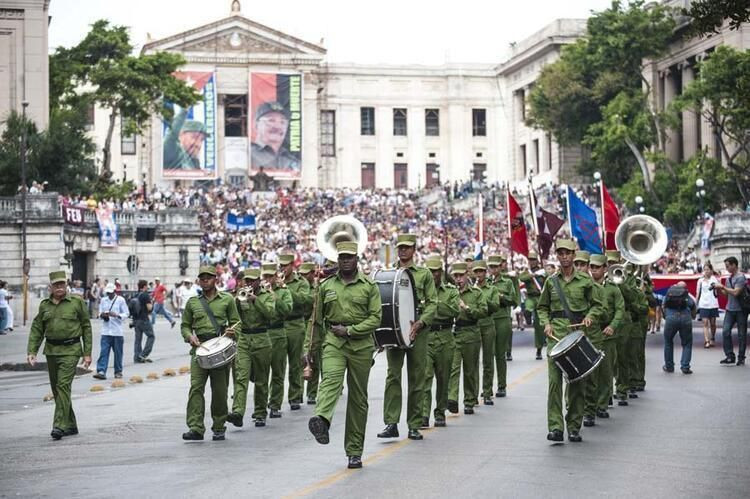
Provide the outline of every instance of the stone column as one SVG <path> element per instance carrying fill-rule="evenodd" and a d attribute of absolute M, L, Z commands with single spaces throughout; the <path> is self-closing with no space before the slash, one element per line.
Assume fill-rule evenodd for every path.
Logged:
<path fill-rule="evenodd" d="M 687 110 L 682 112 L 682 133 L 683 159 L 686 160 L 692 157 L 698 151 L 698 141 L 699 137 L 698 122 L 699 117 L 693 110 Z M 681 64 L 682 76 L 682 86 L 683 90 L 689 86 L 694 79 L 694 68 L 686 61 Z"/>
<path fill-rule="evenodd" d="M 680 159 L 680 130 L 672 129 L 667 129 L 666 136 L 667 141 L 665 145 L 665 148 L 667 156 L 670 160 L 677 161 Z M 665 72 L 664 93 L 664 108 L 666 109 L 677 94 L 676 81 L 672 68 L 671 68 Z"/>

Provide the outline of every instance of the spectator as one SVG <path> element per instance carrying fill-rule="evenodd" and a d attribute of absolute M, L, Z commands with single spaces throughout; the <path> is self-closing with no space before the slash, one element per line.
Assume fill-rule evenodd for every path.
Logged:
<path fill-rule="evenodd" d="M 84 300 L 85 294 L 85 290 L 83 286 L 83 281 L 79 280 L 73 280 L 72 285 L 70 289 L 70 294 L 75 295 Z"/>
<path fill-rule="evenodd" d="M 122 362 L 124 337 L 123 330 L 123 320 L 129 316 L 129 311 L 124 298 L 116 294 L 114 284 L 108 284 L 104 291 L 106 295 L 101 299 L 99 307 L 99 317 L 103 320 L 100 341 L 100 354 L 97 362 L 96 371 L 93 377 L 102 380 L 106 379 L 106 372 L 108 368 L 110 349 L 114 354 L 114 378 L 122 378 L 123 366 Z"/>
<path fill-rule="evenodd" d="M 690 366 L 692 351 L 692 321 L 695 317 L 696 313 L 695 303 L 688 293 L 685 281 L 681 281 L 669 288 L 663 300 L 663 305 L 665 317 L 664 338 L 664 355 L 665 363 L 662 370 L 669 373 L 674 372 L 674 336 L 679 332 L 682 348 L 680 367 L 683 374 L 693 374 Z"/>
<path fill-rule="evenodd" d="M 102 291 L 100 287 L 100 278 L 96 277 L 89 287 L 87 295 L 89 308 L 89 313 L 91 318 L 94 318 L 96 313 L 98 310 L 99 303 L 102 296 Z"/>
<path fill-rule="evenodd" d="M 160 278 L 154 278 L 155 284 L 152 293 L 152 297 L 154 305 L 151 316 L 151 324 L 154 325 L 158 314 L 162 314 L 169 322 L 171 327 L 174 328 L 176 322 L 165 306 L 165 302 L 167 293 L 167 288 L 161 282 Z"/>
<path fill-rule="evenodd" d="M 184 279 L 183 285 L 180 289 L 179 301 L 180 313 L 181 316 L 184 312 L 187 301 L 192 297 L 198 295 L 197 286 L 189 279 Z"/>
<path fill-rule="evenodd" d="M 174 286 L 168 293 L 167 297 L 169 298 L 172 309 L 175 313 L 176 317 L 181 317 L 181 313 L 179 304 L 182 285 L 182 282 L 177 282 Z"/>
<path fill-rule="evenodd" d="M 728 297 L 726 312 L 724 317 L 722 334 L 723 338 L 723 347 L 726 357 L 719 363 L 724 364 L 735 364 L 735 356 L 733 348 L 732 331 L 733 326 L 737 324 L 738 340 L 738 354 L 736 360 L 737 367 L 745 364 L 748 312 L 744 311 L 740 303 L 739 298 L 746 285 L 746 278 L 738 269 L 738 259 L 732 256 L 724 260 L 725 266 L 730 275 L 725 281 L 727 285 L 716 284 L 715 289 Z"/>
<path fill-rule="evenodd" d="M 9 308 L 8 299 L 8 294 L 6 288 L 6 281 L 0 280 L 0 335 L 5 335 L 8 327 L 13 325 L 8 323 L 8 312 Z"/>
<path fill-rule="evenodd" d="M 134 357 L 134 362 L 139 363 L 152 362 L 149 356 L 153 348 L 155 339 L 152 326 L 150 320 L 150 313 L 153 307 L 151 299 L 147 289 L 148 285 L 147 280 L 139 280 L 138 285 L 138 293 L 135 297 L 136 302 L 134 322 L 135 334 Z M 145 346 L 142 345 L 142 338 L 145 333 L 147 338 Z"/>
<path fill-rule="evenodd" d="M 710 263 L 706 263 L 703 268 L 703 277 L 698 281 L 697 292 L 697 298 L 699 315 L 703 324 L 704 342 L 704 348 L 710 348 L 715 345 L 716 323 L 716 319 L 719 315 L 719 305 L 715 287 L 720 282 L 714 275 L 713 267 Z"/>

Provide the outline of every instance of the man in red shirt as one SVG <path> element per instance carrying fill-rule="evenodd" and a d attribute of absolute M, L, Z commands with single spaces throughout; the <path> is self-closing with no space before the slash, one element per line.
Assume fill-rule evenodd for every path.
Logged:
<path fill-rule="evenodd" d="M 164 304 L 167 292 L 166 286 L 161 283 L 160 278 L 156 277 L 154 289 L 152 292 L 152 300 L 154 304 L 151 317 L 151 324 L 154 325 L 156 320 L 157 314 L 161 313 L 170 323 L 172 329 L 176 323 L 170 312 L 165 308 Z"/>

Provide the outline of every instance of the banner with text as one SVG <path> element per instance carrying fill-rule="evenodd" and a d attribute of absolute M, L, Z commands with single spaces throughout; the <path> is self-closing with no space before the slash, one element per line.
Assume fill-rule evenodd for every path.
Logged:
<path fill-rule="evenodd" d="M 163 146 L 162 155 L 163 177 L 171 179 L 211 179 L 216 178 L 217 167 L 216 140 L 216 78 L 213 72 L 175 72 L 175 77 L 191 85 L 203 95 L 203 100 L 188 108 L 183 108 L 171 103 L 164 104 L 172 108 L 173 116 L 171 122 L 164 121 L 162 131 Z"/>
<path fill-rule="evenodd" d="M 300 177 L 302 155 L 302 74 L 250 73 L 250 135 L 251 175 L 259 172 L 262 167 L 265 174 L 281 179 L 296 179 Z"/>

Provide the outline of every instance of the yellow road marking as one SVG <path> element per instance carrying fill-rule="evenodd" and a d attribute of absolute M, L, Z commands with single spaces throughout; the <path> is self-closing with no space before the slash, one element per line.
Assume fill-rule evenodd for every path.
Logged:
<path fill-rule="evenodd" d="M 336 472 L 323 479 L 308 486 L 300 490 L 283 497 L 283 499 L 287 499 L 303 497 L 330 486 L 342 480 L 352 474 L 363 472 L 360 470 L 344 469 L 344 470 Z M 409 439 L 403 439 L 386 447 L 363 460 L 363 465 L 370 465 L 392 454 L 411 442 Z M 514 387 L 527 381 L 547 367 L 546 361 L 544 364 L 530 370 L 508 385 L 508 388 Z M 431 432 L 434 428 L 422 429 L 423 433 Z"/>

